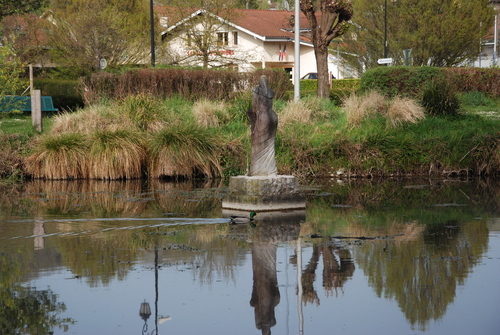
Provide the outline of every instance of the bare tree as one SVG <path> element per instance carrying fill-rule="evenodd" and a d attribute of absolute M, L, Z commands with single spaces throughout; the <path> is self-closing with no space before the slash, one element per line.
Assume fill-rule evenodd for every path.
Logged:
<path fill-rule="evenodd" d="M 79 66 L 96 69 L 100 69 L 100 60 L 104 57 L 109 65 L 132 64 L 144 62 L 148 59 L 149 33 L 149 8 L 147 3 L 133 0 L 121 1 L 81 0 L 53 0 L 53 11 L 50 19 L 54 26 L 51 30 L 51 43 L 54 59 L 60 64 L 68 66 Z"/>
<path fill-rule="evenodd" d="M 231 33 L 230 23 L 235 21 L 240 12 L 235 9 L 237 2 L 236 0 L 212 0 L 208 1 L 204 0 L 175 0 L 169 2 L 172 8 L 169 14 L 176 23 L 167 30 L 163 37 L 164 42 L 169 42 L 179 38 L 182 42 L 182 46 L 180 49 L 171 51 L 169 56 L 171 57 L 170 63 L 192 66 L 200 65 L 204 68 L 213 67 L 224 67 L 237 63 L 241 60 L 235 51 L 237 47 L 237 35 Z"/>

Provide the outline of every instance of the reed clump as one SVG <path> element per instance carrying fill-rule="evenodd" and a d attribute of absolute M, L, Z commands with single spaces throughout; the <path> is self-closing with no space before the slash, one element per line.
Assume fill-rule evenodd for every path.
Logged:
<path fill-rule="evenodd" d="M 331 106 L 328 106 L 323 99 L 317 97 L 309 96 L 297 102 L 290 100 L 279 110 L 277 112 L 279 120 L 278 127 L 282 130 L 289 125 L 294 123 L 309 124 L 324 120 L 331 114 L 330 110 Z"/>
<path fill-rule="evenodd" d="M 62 134 L 47 135 L 40 138 L 35 148 L 35 152 L 27 158 L 27 172 L 32 175 L 38 178 L 51 179 L 79 179 L 88 177 L 88 154 L 89 144 L 84 134 L 78 133 L 60 133 Z"/>
<path fill-rule="evenodd" d="M 87 178 L 94 179 L 116 180 L 119 179 L 137 179 L 142 177 L 146 159 L 145 139 L 143 133 L 122 130 L 116 131 L 97 131 L 91 134 L 88 139 L 90 143 L 88 160 L 88 174 Z"/>
<path fill-rule="evenodd" d="M 222 146 L 222 141 L 220 137 L 206 128 L 201 127 L 195 124 L 184 123 L 178 124 L 170 125 L 152 134 L 148 142 L 148 176 L 152 178 L 173 177 L 187 177 L 201 175 L 206 176 L 210 178 L 222 175 L 222 168 L 219 161 L 219 152 Z"/>
<path fill-rule="evenodd" d="M 228 122 L 230 118 L 227 107 L 224 102 L 218 101 L 211 101 L 207 99 L 202 99 L 197 101 L 193 104 L 192 111 L 195 119 L 198 124 L 203 127 L 217 127 L 223 124 Z"/>
<path fill-rule="evenodd" d="M 372 90 L 365 94 L 352 94 L 343 100 L 343 108 L 346 113 L 347 123 L 354 127 L 360 125 L 365 120 L 370 117 L 383 116 L 386 120 L 387 127 L 396 127 L 408 123 L 416 123 L 425 118 L 425 111 L 423 107 L 418 104 L 415 100 L 409 98 L 398 96 L 391 98 L 387 98 L 376 90 Z"/>

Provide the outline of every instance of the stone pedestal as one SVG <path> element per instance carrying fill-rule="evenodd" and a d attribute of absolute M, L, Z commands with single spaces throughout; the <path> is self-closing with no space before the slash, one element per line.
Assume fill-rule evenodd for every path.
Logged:
<path fill-rule="evenodd" d="M 305 202 L 305 196 L 302 194 L 294 176 L 288 175 L 276 175 L 274 176 L 241 176 L 231 177 L 229 185 L 229 193 L 222 203 L 222 208 L 236 210 L 261 212 L 298 209 L 303 209 L 306 207 Z"/>

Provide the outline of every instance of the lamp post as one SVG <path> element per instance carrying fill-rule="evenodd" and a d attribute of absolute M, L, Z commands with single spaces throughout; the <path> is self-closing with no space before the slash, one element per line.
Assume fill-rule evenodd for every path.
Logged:
<path fill-rule="evenodd" d="M 295 29 L 294 36 L 294 101 L 299 103 L 300 99 L 300 0 L 295 0 L 295 6 L 294 10 L 295 16 L 294 31 Z"/>
<path fill-rule="evenodd" d="M 384 0 L 384 53 L 383 58 L 387 58 L 388 56 L 388 28 L 387 17 L 388 9 L 387 0 Z M 391 0 L 392 3 L 397 2 L 397 0 Z"/>
<path fill-rule="evenodd" d="M 150 0 L 150 28 L 151 48 L 151 64 L 153 68 L 155 65 L 155 46 L 154 27 L 154 15 L 153 4 L 153 0 Z"/>
<path fill-rule="evenodd" d="M 383 58 L 387 58 L 388 56 L 388 51 L 387 42 L 388 44 L 387 37 L 387 0 L 384 0 L 384 51 Z"/>

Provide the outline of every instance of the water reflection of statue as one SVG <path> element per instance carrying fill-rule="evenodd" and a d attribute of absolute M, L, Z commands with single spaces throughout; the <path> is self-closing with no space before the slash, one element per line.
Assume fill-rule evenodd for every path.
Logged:
<path fill-rule="evenodd" d="M 262 331 L 262 334 L 271 334 L 271 329 L 276 323 L 274 308 L 280 303 L 280 294 L 277 281 L 276 264 L 276 253 L 277 247 L 275 243 L 269 242 L 253 242 L 252 247 L 253 285 L 252 295 L 250 304 L 254 309 L 256 327 Z"/>
<path fill-rule="evenodd" d="M 275 326 L 277 322 L 275 315 L 275 308 L 280 302 L 280 292 L 278 286 L 276 263 L 277 245 L 280 242 L 296 240 L 300 231 L 300 226 L 299 222 L 305 218 L 305 212 L 300 211 L 299 213 L 280 213 L 275 216 L 262 214 L 257 226 L 251 230 L 252 252 L 253 284 L 252 294 L 250 304 L 254 309 L 256 328 L 261 330 L 262 334 L 271 334 L 271 327 Z"/>
<path fill-rule="evenodd" d="M 252 108 L 247 112 L 251 125 L 252 149 L 249 176 L 267 176 L 276 175 L 277 171 L 275 159 L 275 139 L 278 120 L 276 113 L 272 109 L 273 98 L 274 94 L 273 90 L 268 88 L 267 83 L 267 78 L 263 75 L 260 79 L 259 85 L 254 88 L 252 98 Z"/>

